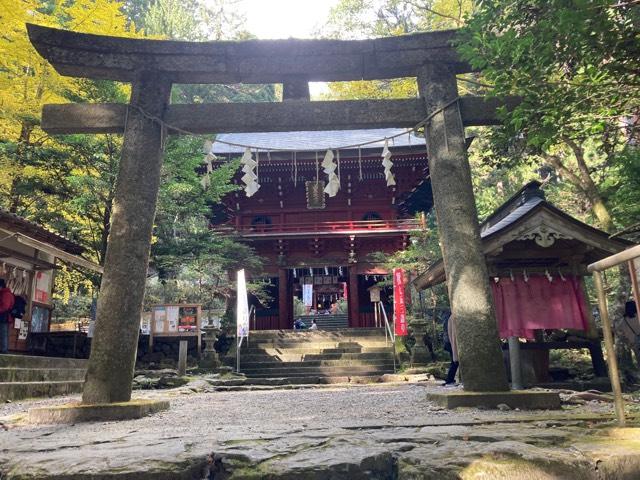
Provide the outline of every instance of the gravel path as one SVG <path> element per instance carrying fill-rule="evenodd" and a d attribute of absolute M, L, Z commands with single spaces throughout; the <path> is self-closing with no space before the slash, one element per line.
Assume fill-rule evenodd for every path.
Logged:
<path fill-rule="evenodd" d="M 433 464 L 423 465 L 426 456 L 415 453 L 430 444 L 429 457 L 434 463 L 449 458 L 453 442 L 466 442 L 458 460 L 447 467 L 453 472 L 462 468 L 464 457 L 479 458 L 487 448 L 488 438 L 504 451 L 506 439 L 514 451 L 532 448 L 532 443 L 559 445 L 575 434 L 576 414 L 596 415 L 613 412 L 611 405 L 595 402 L 557 412 L 492 411 L 475 409 L 445 410 L 424 399 L 426 392 L 442 390 L 434 384 L 385 384 L 370 386 L 339 386 L 317 389 L 197 393 L 208 386 L 201 380 L 177 389 L 136 393 L 136 398 L 170 398 L 172 409 L 142 419 L 123 422 L 100 422 L 71 425 L 31 426 L 10 422 L 33 407 L 80 400 L 78 396 L 0 405 L 0 418 L 10 429 L 0 432 L 0 478 L 54 478 L 101 479 L 105 472 L 118 473 L 118 478 L 139 479 L 207 478 L 206 458 L 213 451 L 220 460 L 215 468 L 225 471 L 214 478 L 319 478 L 387 478 L 387 471 L 405 468 L 399 459 L 410 463 L 412 468 L 439 470 Z M 589 468 L 589 455 L 581 455 L 570 468 Z M 550 451 L 535 453 L 545 458 L 557 454 L 561 465 L 568 451 Z M 323 473 L 306 477 L 308 471 Z M 565 420 L 552 420 L 564 414 Z"/>

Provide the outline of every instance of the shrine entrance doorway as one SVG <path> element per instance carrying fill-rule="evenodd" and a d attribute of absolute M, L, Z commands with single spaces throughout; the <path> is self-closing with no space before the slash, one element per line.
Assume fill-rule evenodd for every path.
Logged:
<path fill-rule="evenodd" d="M 274 300 L 265 305 L 255 302 L 256 314 L 254 329 L 291 329 L 295 319 L 305 315 L 305 323 L 310 323 L 310 311 L 325 313 L 336 300 L 339 315 L 333 323 L 323 317 L 319 327 L 382 328 L 381 320 L 374 310 L 368 289 L 391 278 L 384 265 L 386 259 L 407 247 L 411 233 L 426 228 L 424 216 L 415 216 L 419 212 L 429 212 L 433 205 L 424 138 L 409 129 L 386 128 L 370 130 L 272 132 L 259 134 L 220 134 L 207 148 L 204 162 L 210 162 L 209 171 L 242 156 L 243 167 L 239 169 L 233 179 L 243 190 L 235 191 L 225 197 L 215 216 L 214 230 L 221 235 L 232 235 L 251 246 L 264 261 L 264 270 L 274 288 L 269 289 Z M 330 195 L 325 192 L 330 176 L 325 172 L 328 166 L 336 169 L 336 190 Z M 390 303 L 385 295 L 387 310 L 391 318 Z"/>

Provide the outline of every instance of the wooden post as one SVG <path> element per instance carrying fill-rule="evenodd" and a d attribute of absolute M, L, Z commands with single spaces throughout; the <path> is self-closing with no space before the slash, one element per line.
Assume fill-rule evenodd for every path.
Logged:
<path fill-rule="evenodd" d="M 635 261 L 634 259 L 628 261 L 629 272 L 631 279 L 633 296 L 637 309 L 640 309 L 640 288 L 638 278 L 638 271 L 636 270 Z M 638 321 L 640 321 L 640 313 L 636 313 L 636 317 L 638 318 Z M 640 363 L 640 358 L 636 361 Z"/>
<path fill-rule="evenodd" d="M 288 287 L 288 273 L 287 269 L 281 268 L 279 270 L 278 286 L 279 302 L 278 300 L 279 310 L 279 329 L 289 329 L 293 328 L 289 316 L 288 308 L 289 304 L 288 299 L 289 288 Z"/>
<path fill-rule="evenodd" d="M 513 336 L 508 338 L 511 379 L 511 388 L 514 390 L 522 390 L 523 388 L 521 362 L 520 342 L 518 337 Z"/>
<path fill-rule="evenodd" d="M 160 180 L 163 134 L 162 127 L 146 115 L 162 117 L 169 100 L 171 83 L 154 72 L 142 72 L 133 85 L 113 206 L 112 222 L 108 242 L 97 312 L 95 330 L 83 394 L 83 404 L 130 401 L 132 383 L 151 239 Z"/>
<path fill-rule="evenodd" d="M 360 326 L 359 317 L 359 303 L 358 280 L 357 269 L 355 265 L 349 267 L 348 301 L 349 321 L 349 327 L 356 328 Z"/>
<path fill-rule="evenodd" d="M 181 377 L 186 375 L 187 358 L 188 346 L 188 340 L 180 340 L 179 343 L 178 369 L 178 373 Z"/>
<path fill-rule="evenodd" d="M 201 317 L 202 315 L 202 308 L 199 304 L 197 307 L 196 326 L 197 355 L 199 359 L 201 357 L 202 349 L 201 343 L 202 343 L 201 325 L 202 321 Z"/>
<path fill-rule="evenodd" d="M 580 277 L 580 288 L 582 291 L 584 299 L 584 307 L 588 325 L 587 336 L 592 342 L 589 348 L 589 350 L 595 375 L 599 377 L 607 377 L 607 366 L 603 356 L 599 333 L 593 316 L 592 309 L 584 281 L 584 277 Z"/>
<path fill-rule="evenodd" d="M 379 328 L 379 320 L 378 313 L 377 302 L 373 302 L 374 310 L 374 317 L 375 327 L 378 328 Z"/>
<path fill-rule="evenodd" d="M 499 341 L 493 301 L 485 259 L 482 251 L 476 207 L 472 186 L 470 166 L 466 154 L 464 129 L 461 117 L 455 73 L 445 66 L 424 65 L 418 72 L 418 85 L 420 93 L 426 104 L 426 110 L 432 117 L 426 125 L 427 146 L 434 201 L 452 311 L 456 323 L 458 347 L 461 369 L 464 373 L 464 389 L 471 391 L 504 391 L 509 389 Z"/>
<path fill-rule="evenodd" d="M 607 362 L 610 380 L 614 397 L 616 415 L 620 426 L 625 426 L 624 402 L 622 393 L 616 355 L 615 351 L 611 325 L 608 313 L 607 301 L 602 278 L 602 273 L 594 270 L 593 274 L 594 282 L 597 294 L 600 314 L 607 358 Z"/>

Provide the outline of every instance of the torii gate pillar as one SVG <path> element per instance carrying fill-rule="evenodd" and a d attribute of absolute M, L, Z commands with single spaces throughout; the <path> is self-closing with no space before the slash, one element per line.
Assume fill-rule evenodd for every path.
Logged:
<path fill-rule="evenodd" d="M 418 73 L 418 84 L 420 95 L 425 100 L 428 113 L 437 112 L 426 125 L 426 136 L 434 202 L 452 312 L 452 319 L 455 323 L 460 365 L 465 391 L 505 391 L 509 389 L 500 347 L 488 273 L 481 245 L 476 206 L 472 186 L 471 173 L 466 151 L 464 130 L 459 104 L 455 73 L 441 65 L 426 65 Z"/>
<path fill-rule="evenodd" d="M 143 115 L 141 111 L 161 119 L 169 101 L 171 82 L 159 77 L 157 73 L 143 72 L 132 84 L 132 91 L 124 134 L 124 141 L 114 197 L 111 225 L 97 310 L 97 318 L 83 394 L 83 404 L 94 404 L 130 401 L 138 340 L 140 319 L 147 273 L 152 232 L 161 173 L 163 132 L 159 123 Z"/>

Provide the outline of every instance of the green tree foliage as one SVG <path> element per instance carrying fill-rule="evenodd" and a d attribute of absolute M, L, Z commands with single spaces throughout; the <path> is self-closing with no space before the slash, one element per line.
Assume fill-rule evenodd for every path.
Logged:
<path fill-rule="evenodd" d="M 246 37 L 248 33 L 245 28 L 245 17 L 237 11 L 240 0 L 124 0 L 124 9 L 130 22 L 145 31 L 146 35 L 183 40 L 198 41 L 236 39 Z"/>
<path fill-rule="evenodd" d="M 40 129 L 40 112 L 44 103 L 87 102 L 127 103 L 130 90 L 128 86 L 106 81 L 92 81 L 59 76 L 33 49 L 26 34 L 25 22 L 92 33 L 121 36 L 144 36 L 200 40 L 246 37 L 241 18 L 234 11 L 235 0 L 195 1 L 176 2 L 171 0 L 74 0 L 62 2 L 39 0 L 0 0 L 0 19 L 4 25 L 0 40 L 0 207 L 35 221 L 78 242 L 87 248 L 87 256 L 99 263 L 103 263 L 111 216 L 111 207 L 121 151 L 122 137 L 117 135 L 71 135 L 50 137 Z M 167 143 L 152 255 L 152 268 L 163 274 L 178 276 L 206 272 L 227 289 L 229 284 L 225 269 L 241 266 L 258 271 L 261 263 L 246 246 L 215 237 L 209 229 L 207 218 L 212 208 L 229 189 L 233 164 L 213 173 L 211 189 L 203 191 L 198 173 L 201 168 L 203 137 L 174 137 Z M 172 94 L 172 101 L 187 103 L 246 101 L 267 101 L 274 98 L 274 86 L 227 86 L 177 85 Z M 64 267 L 56 277 L 57 300 L 60 306 L 71 299 L 78 305 L 87 304 L 80 298 L 99 284 L 99 277 Z M 184 265 L 184 272 L 178 272 L 177 265 Z"/>
<path fill-rule="evenodd" d="M 228 302 L 233 294 L 229 273 L 243 267 L 252 273 L 260 273 L 261 262 L 250 247 L 231 239 L 218 236 L 212 232 L 209 223 L 212 212 L 224 195 L 237 188 L 231 184 L 231 179 L 238 167 L 238 162 L 231 162 L 216 169 L 210 176 L 210 187 L 204 191 L 201 181 L 204 136 L 185 136 L 171 137 L 166 146 L 151 255 L 151 265 L 157 271 L 160 282 L 148 291 L 147 303 L 174 301 L 183 299 L 213 307 L 220 298 Z M 127 0 L 127 6 L 137 27 L 156 37 L 196 41 L 245 38 L 244 19 L 237 15 L 233 7 L 237 2 L 230 0 L 176 2 L 172 0 Z M 276 100 L 273 85 L 173 85 L 171 103 L 251 102 Z M 254 285 L 253 292 L 260 295 L 262 291 L 259 285 Z"/>
<path fill-rule="evenodd" d="M 88 248 L 89 257 L 101 262 L 108 230 L 109 192 L 114 182 L 109 173 L 115 171 L 121 141 L 115 136 L 85 136 L 49 137 L 40 128 L 40 112 L 43 104 L 73 101 L 96 101 L 119 102 L 127 97 L 127 87 L 110 82 L 93 82 L 60 76 L 32 47 L 26 33 L 25 22 L 92 33 L 125 36 L 138 35 L 127 23 L 118 0 L 78 0 L 63 2 L 52 2 L 41 0 L 26 0 L 22 1 L 0 0 L 0 19 L 3 24 L 3 34 L 0 38 L 0 163 L 0 207 L 35 221 L 74 240 Z M 56 275 L 56 289 L 66 299 L 80 291 L 87 291 L 99 278 L 80 274 L 72 269 L 64 268 Z"/>
<path fill-rule="evenodd" d="M 550 167 L 586 201 L 602 227 L 610 231 L 616 224 L 609 201 L 613 191 L 627 182 L 626 178 L 610 179 L 618 173 L 623 173 L 626 168 L 618 162 L 637 162 L 637 151 L 626 150 L 628 140 L 637 134 L 639 101 L 640 41 L 638 34 L 639 13 L 635 2 L 614 2 L 603 0 L 565 1 L 519 0 L 514 2 L 483 1 L 462 32 L 459 48 L 461 54 L 473 67 L 481 70 L 488 86 L 488 93 L 496 96 L 519 95 L 524 100 L 513 112 L 502 112 L 506 126 L 493 137 L 494 165 L 513 165 L 521 162 Z"/>
<path fill-rule="evenodd" d="M 459 27 L 465 22 L 465 16 L 473 10 L 474 1 L 470 0 L 341 0 L 331 9 L 328 21 L 319 33 L 323 37 L 345 39 L 358 39 L 400 35 L 424 31 L 440 30 Z M 330 83 L 327 98 L 348 100 L 357 99 L 408 98 L 417 96 L 417 85 L 414 78 L 386 80 Z"/>

